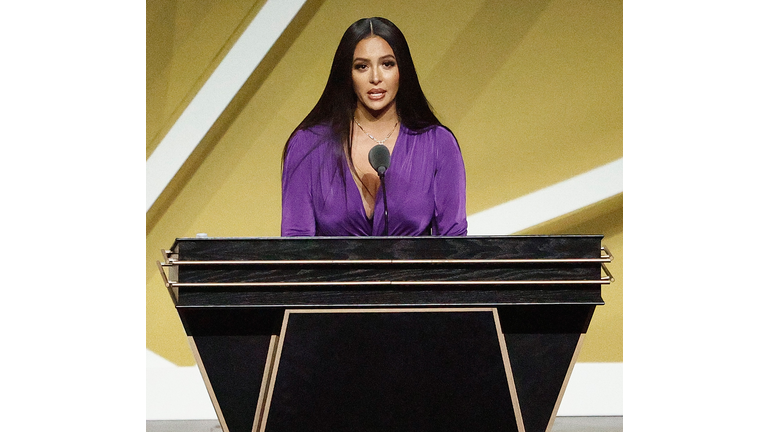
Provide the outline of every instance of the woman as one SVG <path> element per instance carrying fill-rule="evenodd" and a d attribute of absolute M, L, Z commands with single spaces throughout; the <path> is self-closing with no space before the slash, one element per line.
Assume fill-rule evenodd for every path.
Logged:
<path fill-rule="evenodd" d="M 385 234 L 396 236 L 436 235 L 447 236 L 466 236 L 465 170 L 459 147 L 454 135 L 437 120 L 420 86 L 407 43 L 402 33 L 394 24 L 382 17 L 358 20 L 348 28 L 341 40 L 334 57 L 328 82 L 317 104 L 291 135 L 284 148 L 282 187 L 283 210 L 281 231 L 283 236 L 380 236 Z M 385 175 L 388 215 L 388 225 L 384 219 L 384 205 L 379 176 L 368 161 L 368 152 L 377 144 L 385 145 L 391 154 L 391 164 Z"/>

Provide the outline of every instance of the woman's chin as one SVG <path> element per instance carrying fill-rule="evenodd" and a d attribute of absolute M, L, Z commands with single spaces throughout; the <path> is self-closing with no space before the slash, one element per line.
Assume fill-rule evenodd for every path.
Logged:
<path fill-rule="evenodd" d="M 378 117 L 387 112 L 394 109 L 394 101 L 376 101 L 375 103 L 367 102 L 359 104 L 359 108 L 363 109 L 373 116 Z"/>

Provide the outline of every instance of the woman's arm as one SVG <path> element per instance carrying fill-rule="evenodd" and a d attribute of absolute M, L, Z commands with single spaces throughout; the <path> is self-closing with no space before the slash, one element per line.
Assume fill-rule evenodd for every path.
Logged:
<path fill-rule="evenodd" d="M 312 176 L 311 161 L 308 150 L 311 146 L 305 140 L 313 135 L 299 131 L 289 141 L 284 163 L 282 177 L 282 211 L 281 236 L 315 236 L 315 219 L 312 201 L 312 191 L 311 184 Z"/>
<path fill-rule="evenodd" d="M 454 136 L 449 130 L 439 127 L 436 131 L 435 156 L 436 157 L 434 179 L 435 211 L 433 229 L 433 235 L 446 236 L 467 236 L 466 205 L 466 173 L 460 149 Z"/>

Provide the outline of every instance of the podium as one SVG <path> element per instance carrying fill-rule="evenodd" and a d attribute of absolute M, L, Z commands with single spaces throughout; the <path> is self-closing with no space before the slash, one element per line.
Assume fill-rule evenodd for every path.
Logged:
<path fill-rule="evenodd" d="M 158 265 L 177 310 L 224 432 L 309 430 L 316 431 L 503 430 L 535 432 L 550 430 L 596 305 L 602 305 L 601 287 L 612 279 L 605 264 L 613 259 L 599 235 L 560 236 L 412 237 L 178 238 Z"/>

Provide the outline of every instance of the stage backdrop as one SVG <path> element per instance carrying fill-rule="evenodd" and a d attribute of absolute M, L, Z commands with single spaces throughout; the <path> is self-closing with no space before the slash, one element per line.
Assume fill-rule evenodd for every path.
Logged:
<path fill-rule="evenodd" d="M 161 249 L 169 247 L 176 238 L 206 233 L 210 236 L 279 236 L 281 151 L 289 134 L 314 105 L 323 90 L 336 46 L 344 30 L 359 17 L 385 16 L 399 26 L 408 39 L 423 89 L 442 122 L 451 128 L 459 140 L 466 166 L 470 234 L 605 234 L 604 243 L 616 257 L 610 268 L 617 281 L 604 289 L 605 306 L 598 307 L 581 353 L 579 370 L 612 368 L 606 382 L 586 384 L 606 388 L 620 399 L 608 411 L 621 411 L 623 190 L 622 181 L 622 2 L 609 0 L 495 1 L 469 0 L 450 4 L 434 0 L 387 1 L 375 6 L 362 0 L 290 1 L 237 0 L 217 1 L 148 0 L 147 4 L 147 166 L 148 186 L 146 254 L 147 288 L 148 418 L 192 418 L 153 405 L 152 388 L 159 388 L 152 370 L 171 367 L 186 371 L 194 364 L 185 334 L 155 265 Z M 586 407 L 575 414 L 606 414 L 603 409 Z M 162 158 L 168 153 L 181 157 L 178 167 Z M 243 64 L 248 70 L 241 83 L 236 76 Z M 218 104 L 220 111 L 203 113 Z"/>

